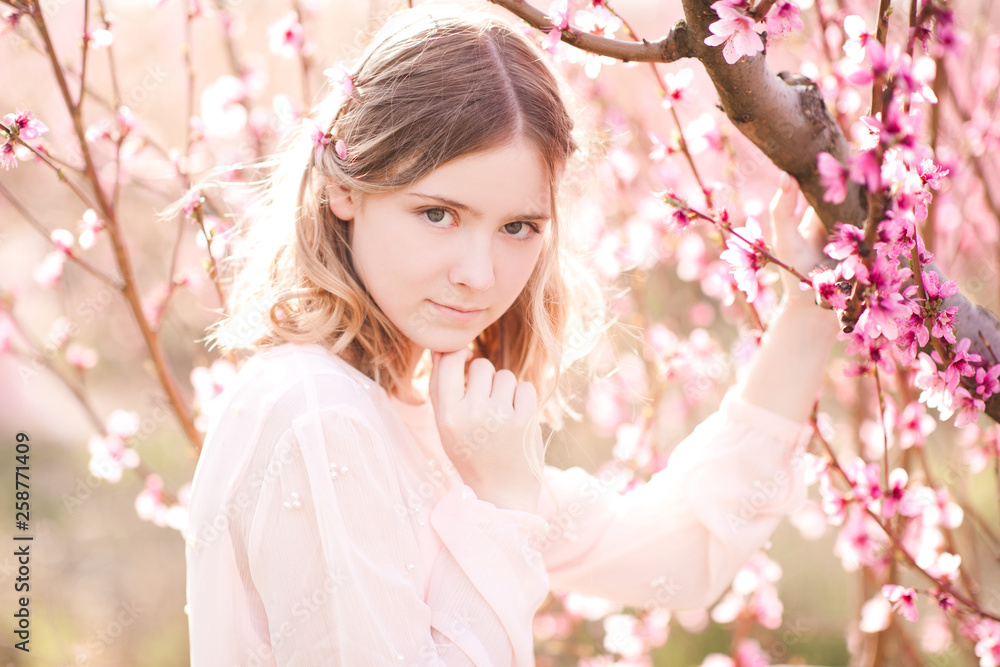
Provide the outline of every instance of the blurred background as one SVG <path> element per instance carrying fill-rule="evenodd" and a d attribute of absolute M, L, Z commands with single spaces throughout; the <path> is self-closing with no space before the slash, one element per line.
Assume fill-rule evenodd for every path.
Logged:
<path fill-rule="evenodd" d="M 19 166 L 0 172 L 0 439 L 0 503 L 5 521 L 0 538 L 12 545 L 16 433 L 30 435 L 31 654 L 13 650 L 14 548 L 0 547 L 0 665 L 179 666 L 189 664 L 184 585 L 184 495 L 196 465 L 196 451 L 170 408 L 133 314 L 113 284 L 119 277 L 112 246 L 91 213 L 49 166 L 18 149 Z M 40 5 L 70 91 L 78 92 L 84 13 L 89 10 L 88 94 L 80 112 L 102 184 L 117 191 L 116 211 L 143 304 L 184 402 L 199 415 L 236 369 L 201 342 L 222 307 L 208 271 L 229 252 L 227 230 L 246 202 L 243 187 L 207 193 L 202 221 L 173 208 L 209 170 L 250 162 L 269 151 L 323 89 L 326 69 L 348 61 L 385 16 L 403 6 L 394 0 L 249 0 L 152 2 L 52 0 Z M 762 214 L 776 187 L 778 172 L 716 109 L 717 96 L 698 62 L 658 66 L 673 103 L 666 105 L 651 67 L 587 59 L 567 47 L 552 54 L 576 98 L 588 167 L 571 188 L 578 196 L 568 214 L 599 275 L 616 295 L 612 306 L 622 325 L 597 351 L 598 380 L 572 380 L 582 418 L 554 436 L 548 458 L 554 466 L 582 465 L 625 489 L 664 465 L 671 449 L 715 408 L 754 346 L 745 303 L 719 259 L 720 239 L 707 225 L 679 235 L 670 229 L 671 211 L 655 193 L 670 189 L 705 211 L 704 185 L 736 223 Z M 709 665 L 708 654 L 731 656 L 755 642 L 758 664 L 848 665 L 852 654 L 878 655 L 873 664 L 983 665 L 955 618 L 947 618 L 922 596 L 916 626 L 873 607 L 867 633 L 860 630 L 863 604 L 877 596 L 884 572 L 854 567 L 813 488 L 810 506 L 779 527 L 767 556 L 754 561 L 743 576 L 744 586 L 713 611 L 642 615 L 579 596 L 554 595 L 535 622 L 539 665 Z M 951 96 L 937 127 L 937 156 L 952 169 L 924 234 L 942 264 L 969 298 L 998 311 L 998 259 L 995 162 L 1000 21 L 992 1 L 953 2 L 964 51 L 949 61 Z M 987 418 L 961 429 L 916 415 L 916 426 L 889 430 L 893 460 L 921 466 L 920 482 L 950 488 L 966 519 L 950 535 L 982 607 L 999 613 L 996 427 Z M 32 111 L 49 129 L 36 143 L 70 166 L 83 164 L 74 128 L 37 28 L 5 3 L 0 52 L 0 114 Z M 846 14 L 861 15 L 871 30 L 876 5 L 845 0 L 817 6 L 801 3 L 804 29 L 769 47 L 769 64 L 816 79 L 845 130 L 865 110 L 868 95 L 838 75 Z M 840 346 L 820 405 L 822 429 L 839 455 L 879 461 L 883 447 L 874 385 Z M 658 39 L 680 16 L 679 3 L 619 0 L 612 8 L 645 38 Z M 888 374 L 884 380 L 901 409 L 913 398 L 907 376 Z M 755 304 L 765 322 L 781 295 L 766 288 Z M 891 562 L 894 579 L 923 590 L 928 583 Z M 889 39 L 902 40 L 906 30 L 894 17 Z M 61 259 L 60 243 L 89 265 Z M 248 173 L 223 171 L 237 186 Z M 585 1 L 570 3 L 573 11 L 594 9 Z"/>

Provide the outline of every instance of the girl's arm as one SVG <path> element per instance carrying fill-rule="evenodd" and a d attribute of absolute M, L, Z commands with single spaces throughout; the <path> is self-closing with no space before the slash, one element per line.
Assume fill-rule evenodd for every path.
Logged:
<path fill-rule="evenodd" d="M 747 401 L 797 422 L 807 421 L 819 391 L 826 362 L 838 331 L 837 318 L 832 310 L 825 310 L 815 305 L 812 290 L 802 291 L 796 278 L 787 272 L 781 271 L 786 293 L 785 302 L 779 314 L 770 323 L 740 385 L 739 395 Z M 826 233 L 810 208 L 799 225 L 794 212 L 798 190 L 783 173 L 779 190 L 771 205 L 774 250 L 778 257 L 806 274 L 824 258 L 821 248 Z"/>
<path fill-rule="evenodd" d="M 814 305 L 811 292 L 800 292 L 795 277 L 784 278 L 787 296 L 781 312 L 773 319 L 740 384 L 729 392 L 718 412 L 703 423 L 673 451 L 668 466 L 644 485 L 622 495 L 614 489 L 615 469 L 594 476 L 578 468 L 567 470 L 547 468 L 547 485 L 553 494 L 542 493 L 542 513 L 551 526 L 537 546 L 542 550 L 554 589 L 598 595 L 644 609 L 708 607 L 729 585 L 738 569 L 767 542 L 781 518 L 805 501 L 804 460 L 799 453 L 811 435 L 805 424 L 818 393 L 825 363 L 838 330 L 835 315 Z M 805 274 L 821 260 L 822 231 L 808 213 L 801 233 L 792 214 L 797 191 L 786 183 L 772 206 L 776 255 Z"/>

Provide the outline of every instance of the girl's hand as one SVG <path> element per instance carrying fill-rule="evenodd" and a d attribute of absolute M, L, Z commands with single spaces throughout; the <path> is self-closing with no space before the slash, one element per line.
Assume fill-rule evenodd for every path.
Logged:
<path fill-rule="evenodd" d="M 799 190 L 796 182 L 786 173 L 782 173 L 779 182 L 779 188 L 770 204 L 770 222 L 764 228 L 763 233 L 776 257 L 806 276 L 816 267 L 823 263 L 827 258 L 822 250 L 827 236 L 826 231 L 812 207 L 807 208 L 801 218 L 795 214 Z M 815 305 L 814 290 L 803 290 L 801 281 L 784 269 L 780 270 L 788 306 L 801 303 Z"/>
<path fill-rule="evenodd" d="M 498 507 L 536 512 L 541 484 L 531 469 L 541 470 L 543 465 L 542 434 L 536 415 L 537 397 L 532 383 L 518 381 L 510 370 L 496 371 L 489 360 L 477 357 L 469 366 L 467 382 L 465 376 L 465 364 L 471 354 L 470 350 L 464 349 L 446 354 L 432 353 L 433 363 L 429 391 L 443 447 L 465 483 L 482 499 L 491 502 Z"/>

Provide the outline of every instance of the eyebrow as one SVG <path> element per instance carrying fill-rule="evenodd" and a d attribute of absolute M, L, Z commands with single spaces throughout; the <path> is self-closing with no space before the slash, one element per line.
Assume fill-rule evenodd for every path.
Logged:
<path fill-rule="evenodd" d="M 456 210 L 467 213 L 475 217 L 482 217 L 483 215 L 479 210 L 457 201 L 444 196 L 414 192 L 407 192 L 408 195 L 436 201 Z M 541 221 L 549 220 L 552 216 L 544 213 L 532 212 L 518 215 L 507 216 L 510 220 Z"/>

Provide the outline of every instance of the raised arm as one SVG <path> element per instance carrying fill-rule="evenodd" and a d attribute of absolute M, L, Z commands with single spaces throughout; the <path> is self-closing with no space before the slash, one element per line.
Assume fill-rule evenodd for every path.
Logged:
<path fill-rule="evenodd" d="M 808 419 L 819 390 L 826 362 L 838 331 L 837 318 L 832 310 L 825 310 L 815 305 L 812 291 L 800 291 L 797 278 L 783 271 L 782 277 L 786 290 L 786 297 L 780 313 L 770 323 L 739 387 L 739 395 L 747 401 L 797 422 L 804 422 Z M 799 226 L 794 211 L 798 190 L 793 181 L 783 174 L 780 188 L 771 205 L 771 225 L 773 229 L 773 245 L 777 256 L 806 274 L 823 259 L 821 247 L 826 233 L 810 208 Z"/>
<path fill-rule="evenodd" d="M 835 315 L 814 305 L 812 293 L 799 291 L 796 278 L 784 279 L 788 294 L 741 381 L 727 395 L 719 409 L 675 449 L 666 469 L 655 475 L 647 484 L 624 495 L 612 490 L 608 481 L 579 469 L 546 471 L 551 494 L 542 493 L 542 511 L 550 526 L 540 543 L 554 588 L 598 595 L 641 608 L 688 608 L 709 606 L 728 586 L 736 572 L 753 553 L 765 545 L 782 516 L 797 508 L 806 499 L 801 452 L 811 433 L 806 423 L 818 392 L 825 364 L 838 329 Z M 800 231 L 793 213 L 797 190 L 786 183 L 772 205 L 775 253 L 805 274 L 821 260 L 822 230 L 807 216 Z"/>

